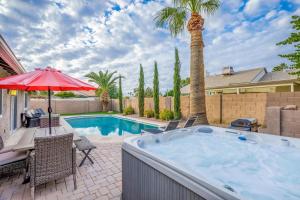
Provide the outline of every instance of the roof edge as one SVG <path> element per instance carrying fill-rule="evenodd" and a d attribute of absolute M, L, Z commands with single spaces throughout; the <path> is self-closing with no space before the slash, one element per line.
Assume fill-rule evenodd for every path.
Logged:
<path fill-rule="evenodd" d="M 16 65 L 12 66 L 10 65 L 12 64 L 9 65 L 15 72 L 19 74 L 21 73 L 25 73 L 26 71 L 25 69 L 19 61 L 18 59 L 6 41 L 2 35 L 0 33 L 0 42 L 3 46 L 5 51 L 10 57 Z"/>

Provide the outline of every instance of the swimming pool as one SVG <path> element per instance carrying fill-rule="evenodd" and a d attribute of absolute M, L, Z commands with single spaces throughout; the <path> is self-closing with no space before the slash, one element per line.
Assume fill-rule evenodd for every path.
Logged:
<path fill-rule="evenodd" d="M 157 126 L 149 124 L 141 123 L 136 121 L 123 118 L 115 116 L 87 116 L 85 117 L 69 117 L 64 119 L 71 125 L 72 129 L 73 128 L 81 135 L 96 135 L 94 134 L 105 136 L 117 135 L 122 136 L 128 134 L 140 134 L 142 130 L 150 128 L 158 128 Z"/>
<path fill-rule="evenodd" d="M 295 200 L 300 199 L 300 141 L 299 139 L 249 132 L 237 131 L 209 126 L 199 126 L 187 129 L 181 129 L 158 135 L 147 135 L 132 139 L 130 138 L 126 139 L 122 146 L 123 164 L 123 195 L 124 199 L 131 199 L 136 196 L 140 199 L 148 198 L 159 199 L 207 199 L 254 200 Z"/>

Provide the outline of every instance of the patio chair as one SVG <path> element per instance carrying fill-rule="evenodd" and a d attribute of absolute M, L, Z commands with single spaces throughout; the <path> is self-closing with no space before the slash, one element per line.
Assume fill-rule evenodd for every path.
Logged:
<path fill-rule="evenodd" d="M 90 156 L 89 157 L 90 152 L 94 149 L 96 149 L 96 146 L 89 141 L 87 137 L 83 136 L 80 136 L 81 140 L 76 141 L 74 142 L 76 146 L 76 148 L 84 154 L 84 157 L 80 163 L 79 166 L 80 167 L 82 166 L 86 159 L 90 159 L 89 160 L 93 165 L 94 163 Z"/>
<path fill-rule="evenodd" d="M 192 117 L 188 118 L 188 119 L 185 123 L 183 127 L 183 128 L 187 128 L 193 126 L 194 123 L 197 119 L 197 117 Z"/>
<path fill-rule="evenodd" d="M 24 182 L 26 178 L 26 174 L 28 163 L 28 159 L 27 161 L 28 156 L 28 152 L 24 151 L 25 152 L 16 152 L 12 151 L 12 149 L 8 147 L 4 147 L 4 145 L 2 137 L 0 135 L 0 176 L 7 174 L 17 173 L 18 172 L 23 171 L 24 175 Z"/>
<path fill-rule="evenodd" d="M 77 186 L 76 181 L 76 150 L 73 146 L 73 133 L 68 134 L 43 137 L 36 137 L 34 140 L 34 146 L 35 150 L 33 152 L 30 156 L 30 180 L 31 194 L 34 199 L 34 188 L 39 185 L 44 184 L 48 182 L 60 179 L 73 175 L 74 189 L 76 190 Z"/>
<path fill-rule="evenodd" d="M 179 123 L 179 120 L 171 120 L 173 121 L 169 121 L 167 125 L 164 129 L 144 129 L 144 132 L 148 133 L 157 134 L 172 130 L 176 129 Z"/>
<path fill-rule="evenodd" d="M 33 110 L 29 110 L 24 113 L 21 113 L 21 115 L 22 125 L 27 128 L 36 127 L 40 126 L 40 116 L 42 115 L 40 115 L 34 111 Z"/>
<path fill-rule="evenodd" d="M 43 109 L 42 108 L 39 108 L 35 110 L 36 113 L 40 113 L 42 115 L 40 116 L 45 115 L 47 114 L 43 111 Z"/>

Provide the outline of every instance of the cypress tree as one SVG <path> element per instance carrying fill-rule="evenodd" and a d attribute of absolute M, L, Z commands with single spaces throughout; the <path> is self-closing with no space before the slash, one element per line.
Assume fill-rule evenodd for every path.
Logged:
<path fill-rule="evenodd" d="M 144 74 L 142 65 L 140 63 L 140 70 L 139 81 L 138 94 L 138 98 L 139 112 L 139 116 L 142 117 L 144 116 Z"/>
<path fill-rule="evenodd" d="M 174 84 L 173 88 L 174 98 L 174 118 L 176 119 L 180 119 L 181 115 L 180 100 L 180 86 L 181 82 L 180 73 L 180 62 L 178 53 L 178 49 L 176 47 L 175 49 L 175 57 L 174 74 L 174 80 L 173 78 Z"/>
<path fill-rule="evenodd" d="M 159 117 L 159 81 L 158 74 L 157 63 L 155 60 L 154 67 L 154 71 L 153 88 L 153 93 L 154 109 L 154 114 L 156 119 L 160 118 Z"/>
<path fill-rule="evenodd" d="M 276 44 L 279 45 L 284 45 L 282 46 L 288 45 L 292 45 L 295 47 L 293 51 L 294 52 L 279 55 L 280 57 L 288 59 L 290 61 L 291 65 L 290 66 L 294 71 L 290 73 L 298 76 L 299 79 L 300 77 L 300 16 L 295 15 L 297 16 L 292 16 L 291 25 L 295 32 L 291 33 L 289 37 L 283 41 L 282 41 Z"/>
<path fill-rule="evenodd" d="M 119 76 L 119 89 L 118 93 L 119 101 L 119 109 L 120 113 L 123 113 L 123 102 L 122 87 L 121 78 L 122 78 L 120 74 Z"/>

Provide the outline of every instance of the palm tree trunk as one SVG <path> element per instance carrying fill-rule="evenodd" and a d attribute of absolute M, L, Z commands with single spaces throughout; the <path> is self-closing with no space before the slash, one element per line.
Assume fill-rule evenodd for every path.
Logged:
<path fill-rule="evenodd" d="M 108 111 L 109 97 L 108 91 L 103 91 L 101 95 L 102 109 L 105 113 L 106 112 Z"/>
<path fill-rule="evenodd" d="M 208 122 L 206 113 L 205 94 L 204 68 L 203 49 L 204 47 L 202 35 L 204 20 L 198 13 L 193 13 L 188 23 L 188 29 L 191 35 L 191 44 L 190 49 L 191 47 L 190 70 L 190 116 L 198 116 L 198 124 L 207 124 Z"/>

